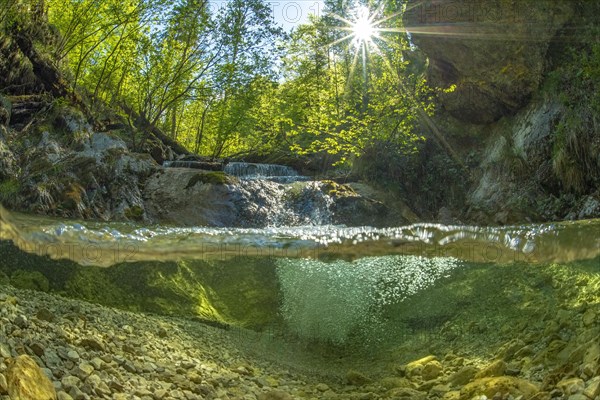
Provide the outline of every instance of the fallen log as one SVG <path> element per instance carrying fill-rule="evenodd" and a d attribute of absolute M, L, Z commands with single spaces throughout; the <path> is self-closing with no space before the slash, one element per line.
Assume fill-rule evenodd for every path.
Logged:
<path fill-rule="evenodd" d="M 150 134 L 167 146 L 171 148 L 173 152 L 179 155 L 192 155 L 192 153 L 179 143 L 165 134 L 158 128 L 151 123 L 147 118 L 139 114 L 126 104 L 121 103 L 120 107 L 134 122 L 135 127 L 141 130 L 147 134 Z"/>

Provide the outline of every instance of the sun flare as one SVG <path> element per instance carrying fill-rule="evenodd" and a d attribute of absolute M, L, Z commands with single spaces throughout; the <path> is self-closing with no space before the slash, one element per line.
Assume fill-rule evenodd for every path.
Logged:
<path fill-rule="evenodd" d="M 370 43 L 377 34 L 375 27 L 371 20 L 369 9 L 365 6 L 361 6 L 357 12 L 356 18 L 352 25 L 352 32 L 355 40 L 357 44 Z"/>

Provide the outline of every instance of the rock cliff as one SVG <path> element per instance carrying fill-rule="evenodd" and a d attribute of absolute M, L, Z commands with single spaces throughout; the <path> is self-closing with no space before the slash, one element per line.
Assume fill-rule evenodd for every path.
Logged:
<path fill-rule="evenodd" d="M 470 1 L 410 0 L 403 20 L 413 42 L 428 56 L 427 77 L 431 85 L 446 88 L 456 86 L 454 91 L 439 95 L 439 110 L 435 123 L 469 168 L 470 177 L 464 175 L 465 187 L 456 187 L 457 191 L 464 191 L 465 208 L 454 206 L 454 212 L 461 220 L 479 223 L 514 223 L 526 220 L 551 220 L 600 217 L 600 129 L 596 115 L 600 111 L 598 71 L 600 64 L 599 25 L 599 3 L 582 1 L 492 0 Z M 426 170 L 429 161 L 421 160 Z"/>
<path fill-rule="evenodd" d="M 526 0 L 518 1 L 496 0 L 474 1 L 414 0 L 409 2 L 404 20 L 415 44 L 424 51 L 429 58 L 428 73 L 430 84 L 443 87 L 457 86 L 453 92 L 443 95 L 441 101 L 445 109 L 453 116 L 462 121 L 480 124 L 491 123 L 506 115 L 513 114 L 524 106 L 539 86 L 543 75 L 547 51 L 551 41 L 562 27 L 574 16 L 574 1 L 552 0 Z"/>

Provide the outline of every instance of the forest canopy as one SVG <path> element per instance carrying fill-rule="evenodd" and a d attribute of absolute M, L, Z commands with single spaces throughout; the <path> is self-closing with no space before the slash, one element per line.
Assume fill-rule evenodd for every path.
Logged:
<path fill-rule="evenodd" d="M 403 1 L 367 2 L 325 1 L 324 13 L 286 33 L 274 20 L 271 6 L 264 0 L 229 0 L 219 9 L 212 8 L 207 0 L 37 0 L 37 7 L 42 7 L 57 37 L 45 50 L 65 74 L 71 90 L 78 93 L 96 110 L 113 108 L 129 118 L 136 117 L 157 128 L 191 152 L 214 158 L 254 155 L 318 155 L 329 164 L 349 165 L 375 148 L 385 148 L 397 154 L 409 154 L 416 151 L 418 142 L 423 140 L 422 121 L 433 113 L 433 90 L 427 87 L 422 73 L 424 62 L 410 43 L 410 38 L 402 28 Z M 21 1 L 7 0 L 17 7 Z"/>

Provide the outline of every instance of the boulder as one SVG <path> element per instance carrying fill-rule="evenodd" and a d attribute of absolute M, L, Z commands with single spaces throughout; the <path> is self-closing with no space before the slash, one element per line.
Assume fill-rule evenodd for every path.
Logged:
<path fill-rule="evenodd" d="M 9 361 L 6 373 L 6 377 L 8 389 L 8 393 L 11 399 L 17 400 L 56 400 L 57 396 L 54 386 L 41 369 L 32 358 L 26 355 L 21 355 Z"/>
<path fill-rule="evenodd" d="M 236 218 L 238 214 L 232 189 L 229 184 L 234 183 L 233 178 L 226 176 L 220 172 L 202 172 L 191 169 L 174 169 L 160 170 L 148 179 L 144 192 L 146 208 L 150 217 L 155 220 L 188 226 L 236 226 Z"/>

